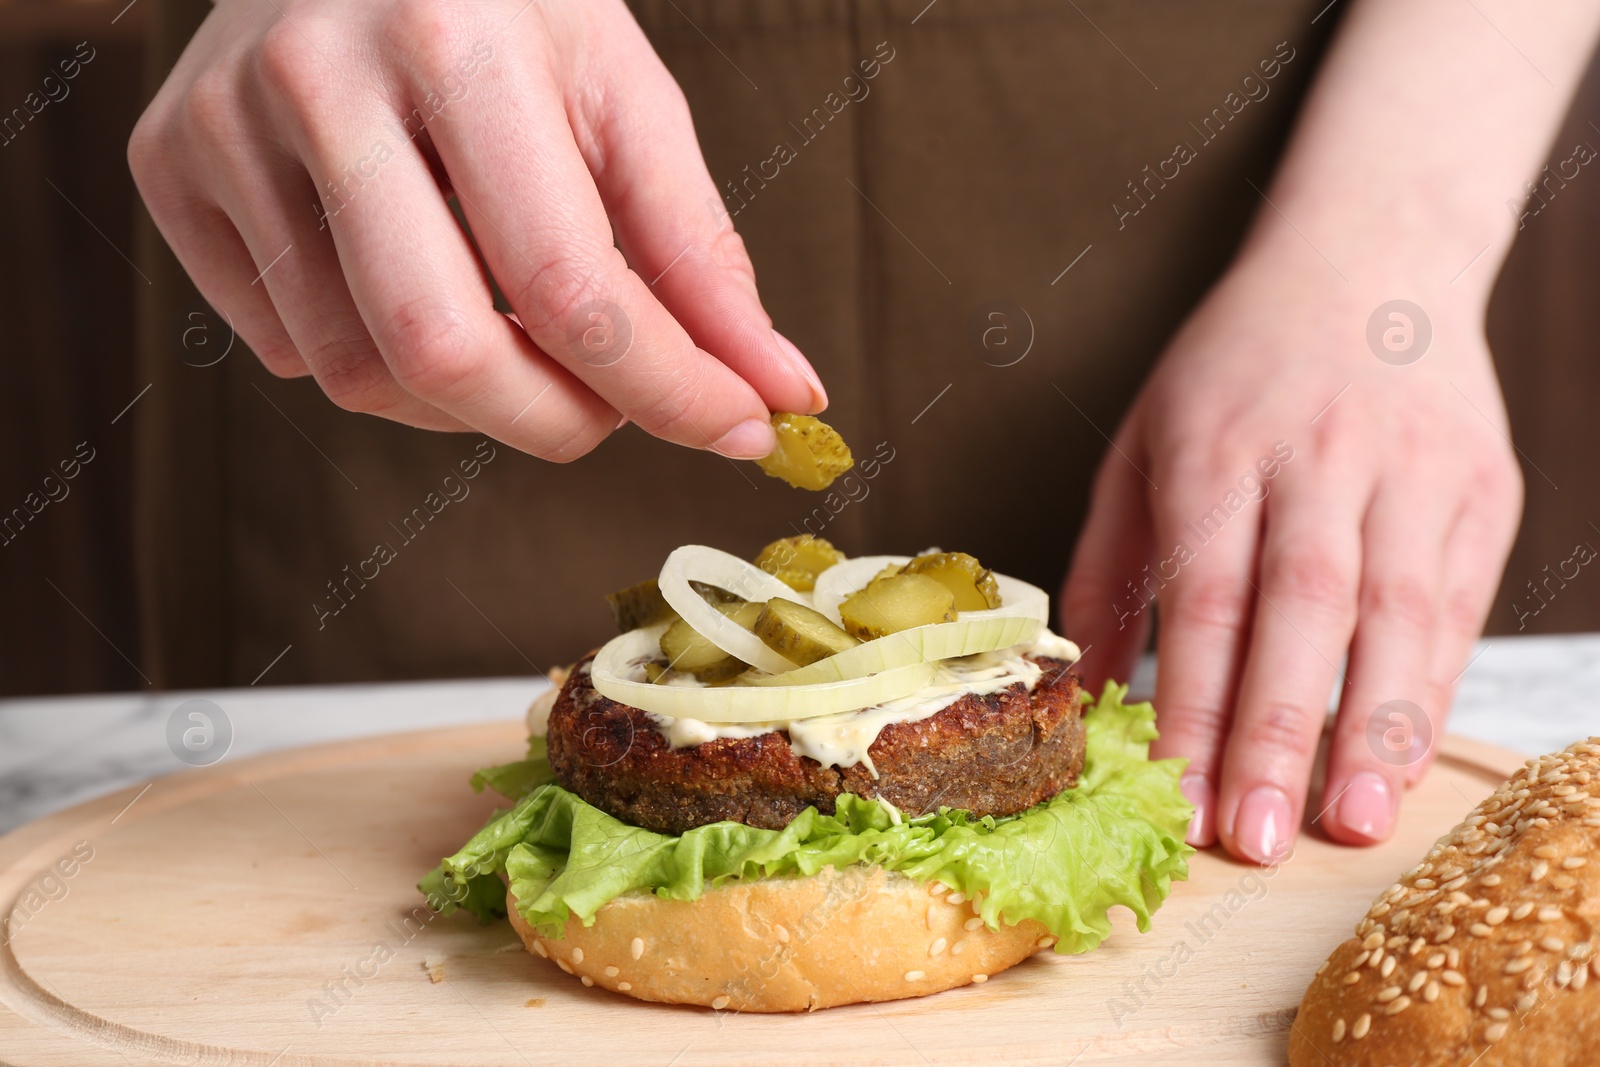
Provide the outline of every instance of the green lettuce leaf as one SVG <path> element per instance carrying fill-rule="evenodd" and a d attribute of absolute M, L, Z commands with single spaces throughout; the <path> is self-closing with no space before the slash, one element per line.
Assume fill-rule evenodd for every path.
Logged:
<path fill-rule="evenodd" d="M 525 919 L 545 936 L 558 936 L 571 914 L 588 926 L 601 906 L 622 894 L 647 891 L 668 899 L 693 900 L 729 880 L 811 875 L 827 866 L 878 865 L 919 881 L 937 880 L 981 902 L 981 917 L 992 928 L 1034 918 L 1057 936 L 1056 952 L 1075 953 L 1095 948 L 1110 932 L 1107 910 L 1119 903 L 1132 911 L 1142 932 L 1174 881 L 1186 878 L 1190 849 L 1183 840 L 1192 812 L 1178 786 L 1183 760 L 1148 760 L 1148 743 L 1157 736 L 1150 704 L 1124 704 L 1127 688 L 1110 683 L 1087 711 L 1085 765 L 1076 786 L 1016 816 L 976 818 L 955 808 L 909 818 L 884 802 L 841 794 L 831 816 L 809 807 L 781 831 L 728 822 L 705 825 L 673 837 L 624 824 L 552 782 L 540 741 L 524 761 L 478 772 L 473 786 L 490 785 L 517 803 L 496 815 L 458 853 L 446 859 L 420 886 L 437 911 L 469 910 L 485 921 L 504 914 L 504 876 Z"/>

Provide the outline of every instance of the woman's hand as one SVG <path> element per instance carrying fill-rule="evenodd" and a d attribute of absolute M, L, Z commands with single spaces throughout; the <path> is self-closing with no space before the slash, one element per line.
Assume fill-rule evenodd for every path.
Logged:
<path fill-rule="evenodd" d="M 1083 663 L 1095 687 L 1107 676 L 1126 678 L 1147 637 L 1153 597 L 1160 602 L 1157 756 L 1186 756 L 1183 790 L 1197 809 L 1189 841 L 1203 846 L 1219 839 L 1233 854 L 1267 864 L 1282 858 L 1300 828 L 1331 690 L 1337 689 L 1337 712 L 1324 787 L 1311 812 L 1328 834 L 1345 843 L 1371 843 L 1390 835 L 1403 788 L 1420 777 L 1443 730 L 1455 684 L 1485 618 L 1519 520 L 1522 485 L 1482 327 L 1482 301 L 1444 285 L 1400 294 L 1338 276 L 1287 232 L 1257 244 L 1214 290 L 1175 337 L 1119 431 L 1099 472 L 1089 517 L 1063 595 L 1066 631 L 1091 649 Z M 1422 308 L 1375 310 L 1396 294 L 1412 296 Z"/>
<path fill-rule="evenodd" d="M 135 130 L 128 156 L 150 213 L 200 290 L 278 376 L 312 375 L 338 406 L 433 429 L 476 429 L 540 457 L 568 461 L 589 451 L 627 418 L 663 439 L 743 458 L 763 456 L 773 447 L 768 410 L 820 411 L 827 399 L 807 360 L 773 329 L 756 293 L 752 267 L 700 155 L 685 99 L 620 0 L 554 4 L 514 0 L 219 0 Z M 518 321 L 493 311 L 487 275 L 446 204 L 453 192 Z"/>

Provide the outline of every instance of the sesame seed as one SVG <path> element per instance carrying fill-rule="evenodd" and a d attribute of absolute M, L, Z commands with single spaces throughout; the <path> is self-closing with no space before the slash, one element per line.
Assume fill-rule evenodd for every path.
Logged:
<path fill-rule="evenodd" d="M 619 975 L 619 969 L 614 966 L 607 966 L 603 972 L 606 977 L 615 978 Z"/>
<path fill-rule="evenodd" d="M 1380 975 L 1386 979 L 1394 972 L 1398 959 L 1391 954 L 1384 959 L 1380 969 Z"/>
<path fill-rule="evenodd" d="M 1475 922 L 1469 926 L 1468 931 L 1471 936 L 1478 937 L 1488 937 L 1492 931 L 1488 925 L 1480 922 Z"/>
<path fill-rule="evenodd" d="M 1503 973 L 1509 975 L 1514 975 L 1522 973 L 1532 966 L 1533 962 L 1532 958 L 1524 956 L 1513 959 L 1503 966 Z"/>
<path fill-rule="evenodd" d="M 929 956 L 936 956 L 942 953 L 946 948 L 948 943 L 946 938 L 941 937 L 934 940 L 930 946 L 929 951 Z"/>
<path fill-rule="evenodd" d="M 594 985 L 594 981 L 589 975 L 582 975 L 580 981 L 586 987 L 591 987 Z"/>
<path fill-rule="evenodd" d="M 1439 983 L 1436 981 L 1429 981 L 1426 985 L 1423 992 L 1423 998 L 1425 1002 L 1432 1003 L 1436 1001 L 1440 993 Z"/>
<path fill-rule="evenodd" d="M 1385 1014 L 1391 1016 L 1396 1015 L 1408 1008 L 1412 1002 L 1410 997 L 1402 995 L 1387 1006 L 1385 1010 Z"/>
<path fill-rule="evenodd" d="M 1549 905 L 1539 908 L 1537 919 L 1540 923 L 1548 923 L 1557 921 L 1562 918 L 1562 910 L 1558 906 Z"/>
<path fill-rule="evenodd" d="M 632 939 L 630 949 L 632 958 L 636 960 L 641 959 L 644 952 L 644 943 L 641 937 L 636 937 Z"/>
<path fill-rule="evenodd" d="M 1573 959 L 1580 959 L 1587 958 L 1592 951 L 1592 947 L 1590 943 L 1586 941 L 1576 942 L 1567 949 L 1568 956 Z"/>
<path fill-rule="evenodd" d="M 1519 921 L 1525 918 L 1533 912 L 1535 905 L 1531 902 L 1524 902 L 1518 905 L 1511 915 L 1512 919 Z"/>
<path fill-rule="evenodd" d="M 1377 995 L 1376 1000 L 1380 1003 L 1387 1003 L 1397 998 L 1401 995 L 1401 990 L 1399 986 L 1388 986 L 1381 990 Z"/>
<path fill-rule="evenodd" d="M 1363 1013 L 1355 1022 L 1351 1028 L 1351 1036 L 1358 1040 L 1364 1038 L 1370 1030 L 1371 1022 L 1371 1016 L 1367 1013 Z"/>
<path fill-rule="evenodd" d="M 1332 1042 L 1337 1043 L 1342 1042 L 1345 1036 L 1346 1030 L 1346 1025 L 1343 1017 L 1335 1019 L 1332 1029 Z"/>
<path fill-rule="evenodd" d="M 1036 946 L 1040 948 L 1049 948 L 1056 944 L 1057 938 L 1053 936 L 1043 936 L 1036 942 Z"/>
<path fill-rule="evenodd" d="M 1550 845 L 1544 845 L 1535 848 L 1532 853 L 1536 858 L 1548 860 L 1556 858 L 1558 852 L 1556 848 Z"/>
<path fill-rule="evenodd" d="M 1564 951 L 1565 947 L 1565 943 L 1560 938 L 1552 936 L 1547 936 L 1540 941 L 1539 945 L 1547 951 L 1558 953 Z"/>
<path fill-rule="evenodd" d="M 1499 1021 L 1509 1020 L 1511 1012 L 1503 1007 L 1490 1008 L 1487 1013 L 1491 1019 Z"/>
<path fill-rule="evenodd" d="M 785 927 L 781 925 L 774 926 L 774 933 L 777 940 L 781 943 L 788 943 L 790 939 L 789 933 Z"/>
<path fill-rule="evenodd" d="M 632 988 L 631 983 L 625 981 L 623 982 L 619 982 L 617 986 L 617 990 L 623 992 L 628 992 Z"/>
<path fill-rule="evenodd" d="M 973 975 L 972 982 L 976 984 L 982 984 L 988 980 L 988 975 L 983 973 L 978 973 Z"/>
<path fill-rule="evenodd" d="M 1440 979 L 1444 984 L 1456 987 L 1461 987 L 1466 984 L 1464 976 L 1456 970 L 1446 970 L 1440 973 Z"/>
<path fill-rule="evenodd" d="M 572 966 L 565 960 L 557 959 L 556 961 L 561 970 L 562 970 L 570 975 L 574 973 Z"/>
<path fill-rule="evenodd" d="M 1564 987 L 1569 985 L 1573 977 L 1574 971 L 1571 961 L 1566 960 L 1562 960 L 1557 967 L 1555 978 L 1557 985 Z"/>
<path fill-rule="evenodd" d="M 1525 1014 L 1536 1005 L 1538 997 L 1536 992 L 1531 991 L 1526 993 L 1516 1001 L 1515 1006 L 1516 1012 Z"/>
<path fill-rule="evenodd" d="M 571 961 L 574 965 L 583 963 L 584 953 L 582 948 L 575 947 L 572 952 L 571 957 Z"/>
<path fill-rule="evenodd" d="M 1528 955 L 1533 950 L 1533 941 L 1526 940 L 1519 943 L 1513 953 L 1514 956 L 1520 957 Z"/>
<path fill-rule="evenodd" d="M 934 927 L 937 921 L 938 911 L 938 903 L 931 903 L 928 908 L 926 915 L 926 925 L 930 930 Z"/>
<path fill-rule="evenodd" d="M 1434 938 L 1435 944 L 1441 944 L 1450 940 L 1457 932 L 1456 927 L 1452 924 L 1446 924 L 1437 931 Z"/>
<path fill-rule="evenodd" d="M 1541 859 L 1532 866 L 1530 873 L 1530 881 L 1537 882 L 1543 879 L 1549 871 L 1549 863 Z"/>
<path fill-rule="evenodd" d="M 1490 1025 L 1485 1031 L 1485 1039 L 1491 1042 L 1496 1042 L 1505 1036 L 1508 1029 L 1508 1023 L 1504 1022 L 1497 1022 Z"/>
<path fill-rule="evenodd" d="M 1426 946 L 1426 940 L 1418 935 L 1412 942 L 1407 953 L 1412 956 L 1416 956 L 1422 952 Z"/>
<path fill-rule="evenodd" d="M 1443 966 L 1446 958 L 1445 953 L 1434 953 L 1427 958 L 1426 967 L 1430 969 L 1437 969 Z"/>
<path fill-rule="evenodd" d="M 1352 967 L 1357 968 L 1361 967 L 1370 957 L 1371 953 L 1368 951 L 1362 951 L 1355 959 L 1352 964 Z"/>
<path fill-rule="evenodd" d="M 946 898 L 948 902 L 953 905 L 958 905 L 965 902 L 966 897 L 963 893 L 957 892 L 953 892 Z"/>
<path fill-rule="evenodd" d="M 1484 916 L 1484 921 L 1490 926 L 1496 926 L 1504 922 L 1510 913 L 1509 909 L 1504 906 L 1496 906 L 1488 911 Z"/>
<path fill-rule="evenodd" d="M 1381 930 L 1375 930 L 1366 936 L 1362 943 L 1362 947 L 1369 950 L 1373 949 L 1381 945 L 1384 940 Z"/>
<path fill-rule="evenodd" d="M 548 951 L 545 947 L 542 942 L 536 941 L 533 944 L 533 951 L 542 958 L 549 959 Z"/>
<path fill-rule="evenodd" d="M 1550 879 L 1552 885 L 1559 890 L 1565 890 L 1570 889 L 1577 884 L 1576 879 L 1568 874 L 1562 873 L 1553 875 Z"/>
<path fill-rule="evenodd" d="M 1428 890 L 1436 889 L 1437 884 L 1434 880 L 1427 878 L 1417 878 L 1413 884 L 1418 888 Z"/>
<path fill-rule="evenodd" d="M 1479 882 L 1484 886 L 1493 888 L 1501 884 L 1501 876 L 1497 874 L 1490 874 L 1483 877 Z"/>
<path fill-rule="evenodd" d="M 1565 784 L 1556 787 L 1551 791 L 1554 796 L 1562 797 L 1569 796 L 1577 792 L 1576 787 L 1569 784 Z"/>
<path fill-rule="evenodd" d="M 1418 971 L 1413 976 L 1407 986 L 1407 991 L 1414 993 L 1418 991 L 1427 981 L 1430 975 L 1425 971 Z"/>
<path fill-rule="evenodd" d="M 1391 951 L 1406 943 L 1406 936 L 1398 934 L 1388 938 L 1385 943 L 1385 947 Z"/>
<path fill-rule="evenodd" d="M 1488 991 L 1487 985 L 1480 985 L 1477 989 L 1474 999 L 1474 1005 L 1481 1008 L 1486 1002 Z"/>
<path fill-rule="evenodd" d="M 931 895 L 937 896 L 949 891 L 950 887 L 941 882 L 936 881 L 932 885 L 929 891 Z"/>
<path fill-rule="evenodd" d="M 1454 969 L 1459 967 L 1460 957 L 1460 950 L 1453 946 L 1447 949 L 1447 964 L 1450 968 Z"/>
<path fill-rule="evenodd" d="M 1353 985 L 1360 981 L 1360 973 L 1357 971 L 1351 971 L 1344 976 L 1343 983 L 1347 985 Z"/>
<path fill-rule="evenodd" d="M 1571 870 L 1581 868 L 1586 865 L 1587 861 L 1586 857 L 1578 857 L 1574 856 L 1563 859 L 1561 865 L 1564 869 Z"/>
<path fill-rule="evenodd" d="M 1465 876 L 1459 876 L 1443 884 L 1442 889 L 1449 891 L 1456 891 L 1466 884 L 1467 880 Z"/>
<path fill-rule="evenodd" d="M 1581 990 L 1586 984 L 1589 971 L 1587 967 L 1580 967 L 1572 973 L 1570 987 L 1574 990 Z"/>
<path fill-rule="evenodd" d="M 925 972 L 918 970 L 912 970 L 905 973 L 904 977 L 906 981 L 910 982 L 921 981 L 925 976 Z"/>
<path fill-rule="evenodd" d="M 730 998 L 725 995 L 720 995 L 713 999 L 710 1006 L 716 1010 L 721 1010 L 727 1007 L 730 1002 Z"/>
<path fill-rule="evenodd" d="M 958 941 L 949 949 L 952 956 L 961 954 L 967 946 L 967 940 L 963 939 Z"/>
<path fill-rule="evenodd" d="M 983 925 L 982 918 L 974 917 L 967 920 L 963 923 L 963 929 L 967 931 L 974 931 Z"/>

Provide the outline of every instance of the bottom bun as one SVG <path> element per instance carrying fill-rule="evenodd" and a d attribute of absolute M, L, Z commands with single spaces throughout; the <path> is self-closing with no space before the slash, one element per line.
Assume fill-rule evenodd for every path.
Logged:
<path fill-rule="evenodd" d="M 1031 920 L 992 931 L 978 921 L 969 901 L 935 883 L 922 883 L 882 869 L 857 865 L 807 876 L 736 882 L 709 890 L 697 901 L 675 901 L 640 892 L 617 898 L 598 909 L 591 927 L 569 917 L 561 939 L 536 934 L 517 911 L 515 897 L 508 897 L 510 919 L 529 950 L 584 981 L 643 1000 L 755 1012 L 788 1012 L 921 996 L 984 980 L 1056 942 L 1041 923 Z"/>

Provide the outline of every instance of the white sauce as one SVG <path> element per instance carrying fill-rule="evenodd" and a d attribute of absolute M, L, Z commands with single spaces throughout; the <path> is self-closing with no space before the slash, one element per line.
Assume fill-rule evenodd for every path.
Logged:
<path fill-rule="evenodd" d="M 1045 629 L 1034 642 L 994 652 L 943 661 L 934 683 L 907 697 L 856 711 L 801 720 L 740 724 L 710 723 L 690 718 L 676 718 L 647 712 L 648 716 L 673 748 L 689 747 L 718 739 L 745 739 L 776 731 L 786 732 L 795 755 L 813 759 L 825 766 L 847 767 L 862 764 L 876 778 L 878 774 L 868 751 L 886 725 L 917 722 L 935 715 L 966 694 L 989 695 L 1021 682 L 1031 692 L 1044 670 L 1025 656 L 1041 655 L 1073 662 L 1081 656 L 1075 644 Z M 688 676 L 672 677 L 667 684 L 700 685 Z"/>

